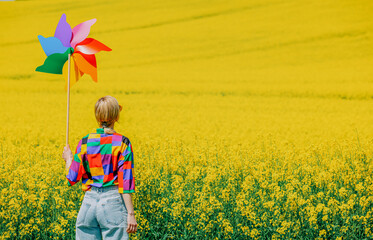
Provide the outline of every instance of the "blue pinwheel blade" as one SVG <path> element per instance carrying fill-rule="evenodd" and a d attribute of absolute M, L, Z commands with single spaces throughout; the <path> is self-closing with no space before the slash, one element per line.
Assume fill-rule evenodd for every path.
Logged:
<path fill-rule="evenodd" d="M 59 39 L 55 37 L 51 37 L 45 38 L 43 36 L 39 35 L 38 38 L 41 45 L 46 55 L 48 56 L 52 54 L 59 53 L 64 53 L 69 48 L 64 46 L 63 45 Z"/>

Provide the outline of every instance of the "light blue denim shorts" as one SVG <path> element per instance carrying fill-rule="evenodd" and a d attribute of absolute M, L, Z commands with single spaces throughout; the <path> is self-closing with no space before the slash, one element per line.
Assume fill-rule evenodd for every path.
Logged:
<path fill-rule="evenodd" d="M 88 240 L 86 239 L 99 240 L 103 239 L 106 240 L 129 239 L 129 235 L 126 231 L 127 227 L 127 218 L 128 214 L 127 209 L 121 195 L 118 191 L 118 186 L 110 186 L 101 188 L 92 187 L 90 191 L 86 191 L 84 197 L 80 210 L 77 217 L 76 226 L 76 239 L 83 240 Z"/>

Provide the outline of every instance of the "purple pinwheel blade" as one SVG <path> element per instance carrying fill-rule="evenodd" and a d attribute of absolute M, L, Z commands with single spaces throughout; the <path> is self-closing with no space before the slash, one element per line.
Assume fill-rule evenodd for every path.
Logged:
<path fill-rule="evenodd" d="M 65 47 L 71 47 L 70 44 L 70 43 L 72 36 L 72 31 L 71 27 L 66 21 L 66 16 L 67 15 L 63 14 L 62 15 L 57 26 L 54 36 L 55 37 L 59 39 Z"/>

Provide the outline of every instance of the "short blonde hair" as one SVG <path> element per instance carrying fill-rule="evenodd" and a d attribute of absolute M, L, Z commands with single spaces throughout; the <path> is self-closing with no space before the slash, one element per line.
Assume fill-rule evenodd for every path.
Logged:
<path fill-rule="evenodd" d="M 114 97 L 110 96 L 106 96 L 101 98 L 96 102 L 95 107 L 95 115 L 96 119 L 100 126 L 100 127 L 104 127 L 105 133 L 112 133 L 116 132 L 113 129 L 107 128 L 119 120 L 120 114 L 121 109 L 122 111 L 122 106 L 120 106 L 118 102 Z"/>

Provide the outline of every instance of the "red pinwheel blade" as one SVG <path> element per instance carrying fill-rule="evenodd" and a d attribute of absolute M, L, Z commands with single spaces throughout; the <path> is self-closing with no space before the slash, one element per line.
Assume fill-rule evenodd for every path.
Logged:
<path fill-rule="evenodd" d="M 101 51 L 109 51 L 113 50 L 111 49 L 102 43 L 92 38 L 87 38 L 84 40 L 76 45 L 74 51 L 77 51 L 82 53 L 91 55 L 97 53 Z"/>

